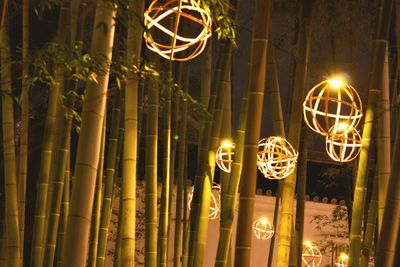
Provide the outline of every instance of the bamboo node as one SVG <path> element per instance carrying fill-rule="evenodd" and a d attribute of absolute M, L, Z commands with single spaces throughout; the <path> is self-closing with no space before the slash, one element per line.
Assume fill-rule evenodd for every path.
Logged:
<path fill-rule="evenodd" d="M 207 43 L 207 39 L 211 36 L 212 22 L 211 18 L 208 12 L 204 9 L 194 0 L 173 0 L 165 1 L 154 0 L 144 14 L 144 23 L 147 29 L 144 34 L 146 46 L 151 50 L 157 53 L 162 57 L 170 60 L 183 61 L 189 60 L 199 55 L 204 49 Z M 182 25 L 185 23 L 189 24 L 191 31 L 191 36 L 182 31 Z M 154 38 L 154 36 L 160 36 L 160 38 Z M 169 19 L 172 15 L 172 24 L 170 19 Z"/>
<path fill-rule="evenodd" d="M 257 165 L 259 170 L 266 178 L 271 179 L 281 179 L 285 178 L 295 171 L 298 155 L 298 153 L 289 142 L 285 139 L 281 137 L 276 136 L 272 136 L 267 138 L 261 139 L 258 144 L 259 150 L 257 154 Z"/>

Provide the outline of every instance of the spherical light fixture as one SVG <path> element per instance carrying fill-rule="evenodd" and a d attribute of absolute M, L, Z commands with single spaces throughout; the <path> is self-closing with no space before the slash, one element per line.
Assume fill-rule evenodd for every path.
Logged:
<path fill-rule="evenodd" d="M 331 128 L 330 134 L 326 136 L 326 149 L 327 153 L 333 161 L 344 162 L 348 162 L 353 160 L 359 155 L 361 146 L 361 137 L 358 131 L 354 128 L 348 131 L 346 125 L 340 125 L 339 123 L 338 128 L 340 129 L 335 129 Z"/>
<path fill-rule="evenodd" d="M 216 163 L 219 168 L 223 171 L 227 173 L 231 173 L 231 164 L 232 166 L 234 152 L 235 144 L 229 141 L 230 140 L 225 140 L 216 151 Z"/>
<path fill-rule="evenodd" d="M 211 197 L 209 211 L 209 216 L 208 216 L 210 220 L 218 219 L 220 214 L 220 194 L 221 188 L 219 184 L 214 183 L 212 187 L 211 193 Z M 188 193 L 187 198 L 188 196 L 188 206 L 189 210 L 191 209 L 191 205 L 193 198 L 194 187 L 192 187 L 192 188 Z"/>
<path fill-rule="evenodd" d="M 274 234 L 274 226 L 270 223 L 268 219 L 264 217 L 262 217 L 254 221 L 252 226 L 255 237 L 260 240 L 266 240 L 271 238 Z"/>
<path fill-rule="evenodd" d="M 204 49 L 208 39 L 211 35 L 212 26 L 212 21 L 208 12 L 204 9 L 200 7 L 196 0 L 174 0 L 164 1 L 154 0 L 144 14 L 144 22 L 146 29 L 144 36 L 147 48 L 157 53 L 162 57 L 170 60 L 183 61 L 189 60 L 199 55 Z M 182 26 L 183 23 L 187 23 L 190 27 L 190 31 L 183 33 Z M 155 39 L 155 36 L 160 37 Z"/>
<path fill-rule="evenodd" d="M 348 266 L 348 262 L 349 258 L 347 254 L 343 253 L 341 253 L 339 257 L 337 257 L 335 264 L 335 266 L 340 267 L 346 267 Z"/>
<path fill-rule="evenodd" d="M 310 242 L 311 241 L 307 241 L 303 243 L 302 258 L 302 266 L 305 267 L 316 267 L 320 265 L 322 261 L 322 255 L 317 246 Z"/>
<path fill-rule="evenodd" d="M 297 152 L 287 140 L 281 137 L 273 136 L 260 140 L 258 144 L 259 150 L 257 154 L 257 165 L 259 170 L 263 173 L 266 178 L 271 179 L 281 179 L 285 178 L 295 171 L 298 156 Z"/>
<path fill-rule="evenodd" d="M 342 124 L 347 124 L 347 130 L 350 131 L 358 125 L 362 117 L 362 105 L 361 100 L 356 90 L 343 79 L 339 78 L 332 78 L 318 84 L 309 91 L 303 103 L 303 107 L 304 119 L 307 125 L 314 131 L 325 136 L 329 134 L 330 129 L 337 129 L 337 125 Z"/>

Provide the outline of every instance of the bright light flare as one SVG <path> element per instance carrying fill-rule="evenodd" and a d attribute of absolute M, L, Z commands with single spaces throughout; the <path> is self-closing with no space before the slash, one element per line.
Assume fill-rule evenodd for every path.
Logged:
<path fill-rule="evenodd" d="M 337 76 L 336 76 L 332 77 L 332 78 L 328 80 L 328 82 L 331 88 L 335 89 L 339 89 L 345 85 L 346 83 L 346 82 L 343 77 Z"/>

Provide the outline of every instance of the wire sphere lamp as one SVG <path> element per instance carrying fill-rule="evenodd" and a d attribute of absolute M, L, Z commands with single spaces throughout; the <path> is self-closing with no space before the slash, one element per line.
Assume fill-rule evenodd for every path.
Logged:
<path fill-rule="evenodd" d="M 264 217 L 262 217 L 254 221 L 252 226 L 255 237 L 260 240 L 266 240 L 271 238 L 274 234 L 274 226 L 270 223 L 268 219 Z"/>
<path fill-rule="evenodd" d="M 285 178 L 295 171 L 298 155 L 298 153 L 289 142 L 285 139 L 281 137 L 275 136 L 265 138 L 259 141 L 258 145 L 259 149 L 257 155 L 257 165 L 259 170 L 266 178 L 271 179 L 281 179 Z"/>
<path fill-rule="evenodd" d="M 219 184 L 214 183 L 212 187 L 209 211 L 209 215 L 208 216 L 210 220 L 218 219 L 220 214 L 220 194 L 221 188 Z M 192 188 L 188 193 L 187 198 L 188 196 L 188 206 L 189 210 L 191 209 L 191 205 L 193 200 L 194 187 L 192 187 Z"/>
<path fill-rule="evenodd" d="M 362 110 L 362 105 L 361 100 L 355 88 L 350 85 L 340 78 L 333 78 L 324 81 L 318 84 L 309 91 L 303 103 L 303 107 L 304 119 L 307 125 L 314 131 L 324 136 L 328 135 L 331 128 L 336 129 L 335 125 L 343 124 L 347 124 L 348 126 L 347 130 L 349 131 L 356 127 L 360 121 L 363 115 Z"/>
<path fill-rule="evenodd" d="M 231 167 L 233 160 L 235 145 L 234 143 L 228 141 L 224 141 L 219 147 L 216 152 L 216 163 L 219 168 L 223 171 L 227 173 L 231 173 Z"/>
<path fill-rule="evenodd" d="M 312 243 L 308 241 L 306 241 L 303 246 L 302 255 L 302 266 L 305 267 L 316 267 L 320 265 L 322 261 L 322 255 L 317 246 Z"/>
<path fill-rule="evenodd" d="M 211 35 L 212 25 L 212 21 L 208 12 L 204 9 L 194 0 L 174 0 L 164 1 L 154 0 L 144 14 L 144 22 L 146 29 L 144 36 L 146 46 L 151 50 L 159 54 L 160 56 L 169 60 L 182 61 L 189 60 L 199 55 L 204 49 L 208 39 Z M 190 33 L 183 33 L 182 28 L 182 23 L 188 23 L 191 29 Z M 160 38 L 154 38 L 157 34 Z"/>
<path fill-rule="evenodd" d="M 335 161 L 342 162 L 348 162 L 353 160 L 359 155 L 361 146 L 361 137 L 358 131 L 354 128 L 347 132 L 347 125 L 343 125 L 339 124 L 338 126 L 339 130 L 331 129 L 332 134 L 326 135 L 326 151 L 330 158 Z"/>

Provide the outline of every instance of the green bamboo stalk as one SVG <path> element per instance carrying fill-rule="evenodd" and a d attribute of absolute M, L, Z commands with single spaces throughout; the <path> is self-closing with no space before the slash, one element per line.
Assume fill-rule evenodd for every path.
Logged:
<path fill-rule="evenodd" d="M 111 126 L 110 134 L 108 142 L 107 159 L 107 163 L 105 173 L 104 190 L 104 194 L 102 198 L 101 216 L 100 220 L 98 246 L 97 260 L 93 264 L 96 266 L 101 267 L 105 265 L 106 252 L 107 246 L 107 242 L 112 210 L 112 203 L 114 187 L 114 180 L 117 160 L 116 159 L 117 152 L 119 140 L 119 135 L 121 116 L 120 107 L 122 104 L 122 95 L 118 91 L 115 96 L 114 103 L 112 111 Z"/>
<path fill-rule="evenodd" d="M 251 69 L 249 79 L 250 87 L 248 93 L 248 115 L 252 115 L 246 119 L 245 137 L 243 155 L 243 164 L 241 176 L 246 178 L 241 180 L 238 217 L 238 223 L 241 227 L 236 231 L 235 266 L 249 266 L 250 262 L 250 250 L 251 246 L 253 215 L 257 176 L 257 169 L 255 168 L 257 160 L 258 143 L 260 134 L 263 100 L 266 72 L 267 54 L 267 50 L 272 2 L 267 0 L 257 0 L 255 5 L 250 64 Z"/>
<path fill-rule="evenodd" d="M 59 160 L 57 166 L 55 166 L 55 171 L 54 190 L 52 198 L 48 200 L 51 204 L 49 220 L 44 253 L 43 266 L 51 266 L 53 265 L 56 249 L 57 234 L 59 225 L 60 212 L 61 208 L 64 188 L 65 175 L 67 175 L 66 171 L 67 161 L 69 161 L 70 136 L 72 125 L 72 115 L 70 110 L 73 106 L 73 96 L 69 95 L 67 102 L 67 106 L 66 117 L 64 118 L 65 122 L 64 121 L 65 128 L 61 131 L 63 132 L 60 146 L 57 152 Z"/>
<path fill-rule="evenodd" d="M 369 261 L 372 250 L 372 244 L 373 244 L 376 225 L 378 208 L 378 175 L 376 174 L 374 178 L 372 190 L 371 197 L 368 209 L 368 213 L 367 217 L 368 217 L 365 228 L 365 232 L 364 239 L 362 243 L 362 248 L 359 267 L 369 267 Z"/>
<path fill-rule="evenodd" d="M 48 201 L 48 191 L 50 180 L 50 173 L 55 140 L 57 110 L 60 104 L 60 91 L 62 87 L 63 77 L 59 70 L 55 70 L 54 73 L 55 80 L 49 91 L 49 99 L 45 124 L 42 147 L 37 196 L 35 207 L 34 218 L 30 267 L 37 267 L 41 266 L 43 262 L 45 239 L 47 234 L 46 221 L 46 209 Z M 58 30 L 58 42 L 61 44 L 65 43 L 65 33 L 64 28 L 68 13 L 68 8 L 63 4 L 60 12 Z"/>
<path fill-rule="evenodd" d="M 96 266 L 96 262 L 98 249 L 98 244 L 100 228 L 100 221 L 102 208 L 102 204 L 103 190 L 102 191 L 103 183 L 104 163 L 104 159 L 106 140 L 106 134 L 107 108 L 106 106 L 103 120 L 103 124 L 101 144 L 100 150 L 99 161 L 97 171 L 94 200 L 93 203 L 93 208 L 91 222 L 89 241 L 89 247 L 88 266 L 92 267 Z M 117 116 L 117 120 L 119 119 Z"/>
<path fill-rule="evenodd" d="M 397 163 L 400 162 L 400 121 L 398 118 L 397 123 L 397 131 L 395 141 L 392 163 L 392 166 L 387 194 L 386 206 L 385 206 L 382 224 L 382 228 L 380 234 L 377 247 L 376 266 L 383 267 L 397 266 L 395 264 L 396 253 L 398 256 L 398 251 L 396 251 L 396 246 L 399 234 L 400 216 L 400 164 Z"/>
<path fill-rule="evenodd" d="M 284 137 L 286 136 L 285 131 L 282 108 L 280 92 L 278 73 L 275 55 L 275 50 L 273 45 L 270 41 L 268 44 L 267 60 L 268 59 L 267 71 L 270 75 L 270 79 L 267 80 L 266 92 L 267 96 L 267 105 L 271 106 L 272 114 L 272 123 L 274 135 Z M 274 213 L 273 222 L 274 227 L 276 227 L 278 223 L 279 206 L 281 197 L 282 186 L 283 182 L 279 180 L 277 190 L 275 198 Z M 277 235 L 274 234 L 271 239 L 269 251 L 268 262 L 268 267 L 271 267 L 272 265 L 273 254 Z"/>
<path fill-rule="evenodd" d="M 303 120 L 301 111 L 305 88 L 308 64 L 308 60 L 310 47 L 310 39 L 312 24 L 312 14 L 314 1 L 303 1 L 300 10 L 301 21 L 300 23 L 297 53 L 298 56 L 295 63 L 295 72 L 293 89 L 292 102 L 290 106 L 290 118 L 288 136 L 288 140 L 296 150 L 298 149 L 300 141 L 300 134 Z M 282 195 L 282 200 L 280 228 L 278 233 L 279 237 L 278 248 L 278 259 L 277 266 L 279 267 L 288 266 L 293 229 L 293 203 L 295 191 L 296 179 L 296 171 L 283 180 Z"/>
<path fill-rule="evenodd" d="M 137 135 L 137 161 L 139 161 L 140 157 L 140 153 L 141 137 L 142 131 L 143 111 L 143 100 L 145 85 L 144 79 L 140 79 L 139 81 L 138 98 L 138 112 Z M 137 170 L 138 172 L 140 171 L 138 170 Z"/>
<path fill-rule="evenodd" d="M 29 71 L 29 0 L 23 0 L 22 5 L 22 31 L 23 35 L 22 46 L 22 82 L 21 105 L 21 126 L 20 141 L 18 165 L 18 203 L 19 225 L 19 233 L 21 264 L 23 267 L 24 241 L 25 217 L 26 184 L 28 156 L 28 141 L 29 119 L 29 82 L 28 84 Z"/>
<path fill-rule="evenodd" d="M 379 109 L 377 119 L 377 165 L 378 163 L 377 172 L 379 184 L 378 189 L 378 233 L 380 232 L 382 223 L 384 208 L 386 200 L 388 181 L 390 174 L 391 165 L 390 163 L 391 153 L 390 122 L 390 118 L 389 77 L 389 63 L 388 48 L 385 54 L 385 59 L 383 68 L 382 87 L 380 101 L 378 105 Z"/>
<path fill-rule="evenodd" d="M 60 218 L 57 245 L 57 267 L 63 266 L 62 265 L 62 253 L 64 245 L 65 235 L 69 210 L 70 187 L 70 139 L 69 137 L 68 144 L 68 152 L 65 170 L 64 179 L 64 186 L 61 207 L 61 214 Z"/>
<path fill-rule="evenodd" d="M 121 230 L 120 234 L 121 242 L 120 250 L 121 254 L 121 266 L 135 266 L 135 232 L 136 218 L 135 214 L 136 206 L 136 201 L 137 149 L 138 93 L 138 87 L 139 77 L 135 74 L 130 74 L 126 82 L 125 101 L 125 126 L 123 154 L 122 189 L 122 206 L 120 206 L 121 218 Z M 143 31 L 141 24 L 144 7 L 144 0 L 129 0 L 129 9 L 136 15 L 131 17 L 128 29 L 127 48 L 127 58 L 132 61 L 133 65 L 138 67 L 140 63 L 141 47 L 141 38 Z"/>
<path fill-rule="evenodd" d="M 297 170 L 298 181 L 297 184 L 297 198 L 296 207 L 295 230 L 295 240 L 296 258 L 296 262 L 295 266 L 301 266 L 302 264 L 303 237 L 304 236 L 305 202 L 306 189 L 307 169 L 308 147 L 308 137 L 307 139 L 308 131 L 307 126 L 303 123 L 301 131 L 301 135 L 300 148 L 299 153 L 301 156 L 298 161 Z"/>
<path fill-rule="evenodd" d="M 170 192 L 171 164 L 170 166 L 171 160 L 171 96 L 171 88 L 167 88 L 166 93 L 163 112 L 163 119 L 164 117 L 163 126 L 163 162 L 162 183 L 162 187 L 160 209 L 160 214 L 158 240 L 158 266 L 162 266 L 166 267 L 168 263 L 168 238 L 169 220 L 170 198 L 169 196 Z"/>
<path fill-rule="evenodd" d="M 178 165 L 177 186 L 176 199 L 175 226 L 174 249 L 174 267 L 180 267 L 181 265 L 182 236 L 182 227 L 182 217 L 185 221 L 187 219 L 182 216 L 182 208 L 184 208 L 183 201 L 185 182 L 186 182 L 185 176 L 186 154 L 187 141 L 186 137 L 187 131 L 187 123 L 188 103 L 184 98 L 181 105 L 181 119 L 178 137 L 178 156 L 179 160 Z M 184 63 L 180 63 L 180 71 L 182 74 L 182 68 L 185 67 L 185 81 L 181 80 L 184 84 L 184 92 L 188 93 L 189 85 L 189 80 L 190 66 Z"/>
<path fill-rule="evenodd" d="M 7 236 L 7 248 L 8 266 L 14 266 L 19 267 L 21 263 L 19 240 L 18 211 L 17 182 L 16 164 L 14 134 L 14 114 L 13 107 L 11 67 L 11 55 L 9 43 L 8 28 L 8 23 L 6 19 L 2 28 L 0 28 L 0 46 L 1 87 L 3 92 L 1 97 L 2 99 L 2 123 L 3 133 L 2 135 L 3 141 L 4 179 L 5 205 L 5 215 Z"/>
<path fill-rule="evenodd" d="M 382 75 L 383 75 L 385 56 L 387 49 L 390 24 L 390 20 L 392 12 L 393 0 L 385 0 L 380 3 L 378 22 L 378 24 L 372 46 L 373 46 L 371 73 L 371 78 L 369 84 L 369 89 L 368 104 L 362 139 L 362 144 L 357 176 L 353 207 L 351 224 L 349 258 L 349 266 L 357 266 L 359 262 L 360 249 L 361 245 L 361 234 L 364 211 L 366 188 L 367 183 L 368 151 L 370 144 L 370 140 L 372 136 L 372 125 L 376 115 L 376 111 L 374 106 L 377 99 L 382 93 L 383 83 Z"/>
<path fill-rule="evenodd" d="M 157 264 L 157 216 L 157 156 L 158 118 L 159 86 L 159 82 L 155 77 L 151 77 L 148 81 L 149 85 L 148 90 L 148 110 L 146 126 L 146 141 L 145 148 L 146 146 L 145 165 L 145 207 L 146 211 L 145 216 L 145 267 L 155 267 Z M 151 54 L 152 61 L 157 67 L 159 59 L 158 56 Z"/>
<path fill-rule="evenodd" d="M 90 228 L 90 224 L 99 157 L 103 122 L 109 73 L 109 64 L 111 59 L 114 35 L 114 21 L 115 11 L 114 6 L 110 3 L 99 0 L 96 3 L 94 26 L 92 37 L 92 43 L 91 52 L 93 57 L 101 59 L 103 70 L 97 74 L 98 83 L 88 82 L 86 89 L 85 98 L 83 106 L 81 129 L 78 146 L 74 177 L 75 177 L 74 184 L 72 188 L 72 194 L 63 254 L 62 261 L 63 266 L 84 266 L 86 262 Z M 98 27 L 98 25 L 103 25 L 106 27 Z"/>
<path fill-rule="evenodd" d="M 362 224 L 364 216 L 364 210 L 367 186 L 368 175 L 369 155 L 373 127 L 376 110 L 380 92 L 374 89 L 370 89 L 368 98 L 367 109 L 365 115 L 361 145 L 361 150 L 359 158 L 358 170 L 357 174 L 354 197 L 351 222 L 350 240 L 349 259 L 349 266 L 358 266 L 361 247 L 361 238 Z M 386 50 L 382 49 L 383 53 Z"/>

